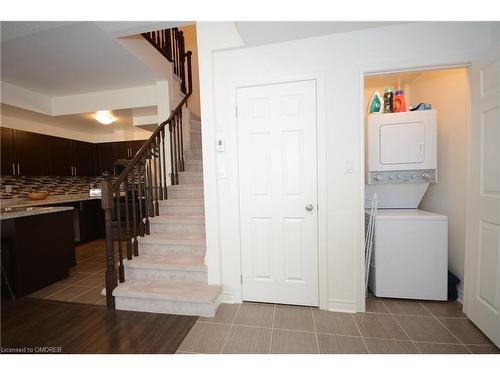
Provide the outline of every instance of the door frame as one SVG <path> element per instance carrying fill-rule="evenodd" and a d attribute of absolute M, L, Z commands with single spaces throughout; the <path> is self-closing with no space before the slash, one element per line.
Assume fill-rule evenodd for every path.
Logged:
<path fill-rule="evenodd" d="M 361 161 L 359 175 L 359 183 L 360 189 L 358 198 L 360 206 L 359 215 L 359 227 L 360 237 L 363 241 L 359 245 L 360 254 L 359 259 L 361 272 L 360 277 L 359 303 L 360 311 L 366 311 L 365 300 L 365 251 L 364 247 L 365 231 L 365 179 L 366 175 L 365 171 L 366 167 L 365 150 L 365 109 L 364 80 L 366 76 L 398 73 L 403 72 L 434 70 L 457 68 L 467 68 L 468 76 L 470 76 L 470 68 L 472 61 L 470 57 L 463 55 L 455 56 L 437 56 L 436 60 L 433 64 L 432 58 L 422 57 L 417 63 L 410 63 L 406 60 L 396 61 L 392 60 L 371 64 L 359 64 L 355 67 L 358 78 L 358 100 L 356 104 L 357 108 L 359 129 L 359 157 Z M 466 143 L 467 161 L 469 158 L 468 151 L 470 148 L 470 140 L 468 136 L 471 128 L 471 98 L 469 94 L 466 121 Z M 469 171 L 467 162 L 466 181 L 466 200 L 469 193 L 468 189 L 469 181 Z M 463 214 L 467 219 L 467 210 Z"/>
<path fill-rule="evenodd" d="M 328 301 L 328 281 L 327 266 L 328 262 L 327 231 L 327 157 L 326 152 L 327 148 L 326 131 L 326 76 L 324 72 L 316 72 L 309 74 L 304 74 L 288 76 L 276 76 L 265 78 L 257 78 L 234 82 L 233 87 L 234 102 L 236 105 L 237 90 L 241 88 L 298 82 L 312 80 L 316 82 L 316 147 L 317 170 L 318 224 L 317 230 L 318 248 L 318 300 L 320 309 L 328 310 L 329 306 Z M 240 228 L 240 202 L 239 192 L 240 184 L 239 173 L 236 177 L 238 188 L 238 228 Z M 238 255 L 240 267 L 239 272 L 242 277 L 241 237 L 241 233 L 239 230 L 238 235 L 240 243 Z M 240 301 L 242 298 L 242 286 L 240 283 L 239 288 Z M 236 154 L 239 155 L 238 147 L 236 144 Z M 239 137 L 238 131 L 236 136 Z"/>

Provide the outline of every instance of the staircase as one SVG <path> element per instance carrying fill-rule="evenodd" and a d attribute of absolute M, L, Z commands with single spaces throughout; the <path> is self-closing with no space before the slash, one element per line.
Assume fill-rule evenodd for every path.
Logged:
<path fill-rule="evenodd" d="M 204 260 L 205 252 L 205 228 L 201 147 L 201 125 L 199 121 L 190 121 L 190 144 L 185 158 L 186 170 L 179 173 L 179 185 L 167 186 L 168 199 L 159 201 L 159 215 L 150 219 L 150 235 L 138 238 L 138 249 L 140 256 L 124 261 L 126 281 L 118 285 L 113 291 L 116 309 L 148 312 L 206 316 L 214 316 L 220 301 L 221 287 L 207 284 L 207 271 Z"/>
<path fill-rule="evenodd" d="M 181 80 L 180 91 L 185 95 L 167 120 L 161 123 L 114 182 L 109 175 L 105 174 L 101 185 L 103 210 L 105 214 L 107 271 L 105 292 L 108 309 L 161 313 L 214 317 L 221 298 L 221 286 L 208 285 L 205 261 L 205 228 L 202 163 L 201 121 L 195 119 L 190 120 L 187 126 L 183 126 L 184 109 L 192 92 L 191 52 L 185 51 L 182 32 L 173 29 L 143 34 L 146 39 L 174 65 L 174 72 Z M 184 137 L 186 131 L 190 131 L 188 137 Z M 114 261 L 117 254 L 118 262 Z"/>

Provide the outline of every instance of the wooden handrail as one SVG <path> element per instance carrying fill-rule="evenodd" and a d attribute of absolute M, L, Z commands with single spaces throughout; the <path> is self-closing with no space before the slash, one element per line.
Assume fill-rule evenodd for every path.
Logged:
<path fill-rule="evenodd" d="M 181 32 L 175 29 L 147 33 L 146 39 L 158 49 L 165 52 L 164 56 L 175 65 L 174 73 L 181 78 L 181 90 L 185 95 L 166 120 L 159 124 L 150 137 L 127 164 L 125 168 L 113 182 L 107 171 L 103 175 L 103 180 L 101 184 L 101 205 L 105 215 L 106 247 L 106 294 L 107 308 L 112 309 L 116 308 L 112 293 L 117 284 L 126 281 L 122 241 L 126 241 L 126 257 L 129 261 L 135 256 L 139 256 L 137 237 L 142 237 L 150 234 L 149 223 L 149 218 L 159 215 L 159 202 L 168 198 L 167 191 L 167 160 L 166 143 L 169 142 L 170 152 L 170 180 L 172 185 L 178 184 L 178 171 L 184 171 L 184 155 L 182 135 L 182 121 L 183 109 L 192 93 L 191 51 L 184 51 L 184 40 Z M 118 241 L 118 271 L 116 268 L 114 242 Z M 167 45 L 169 41 L 176 45 L 176 49 L 170 49 Z M 167 58 L 172 55 L 172 59 Z"/>

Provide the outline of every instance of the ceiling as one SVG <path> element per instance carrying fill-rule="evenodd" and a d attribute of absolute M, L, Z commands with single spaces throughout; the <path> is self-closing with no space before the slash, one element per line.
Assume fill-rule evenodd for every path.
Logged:
<path fill-rule="evenodd" d="M 133 122 L 133 116 L 139 114 L 152 114 L 156 113 L 156 107 L 133 108 L 113 111 L 113 115 L 117 120 L 110 125 L 103 125 L 97 122 L 94 117 L 95 113 L 84 113 L 71 115 L 55 116 L 51 116 L 9 105 L 1 104 L 1 110 L 2 116 L 10 117 L 29 122 L 33 122 L 76 131 L 96 135 L 104 135 L 112 133 L 117 130 L 130 130 L 134 129 Z"/>
<path fill-rule="evenodd" d="M 365 83 L 364 81 L 365 88 L 393 87 L 397 87 L 400 83 L 402 85 L 410 83 L 418 77 L 422 72 L 420 71 L 414 71 L 410 72 L 404 72 L 388 74 L 372 76 L 365 77 Z"/>
<path fill-rule="evenodd" d="M 93 22 L 2 22 L 1 67 L 1 79 L 6 82 L 51 97 L 114 89 L 118 89 L 155 84 L 159 77 L 141 61 L 115 40 L 114 36 L 104 30 Z"/>
<path fill-rule="evenodd" d="M 293 40 L 346 32 L 379 27 L 383 27 L 405 23 L 403 22 L 352 22 L 331 21 L 327 22 L 235 22 L 237 28 L 243 41 L 247 47 Z"/>

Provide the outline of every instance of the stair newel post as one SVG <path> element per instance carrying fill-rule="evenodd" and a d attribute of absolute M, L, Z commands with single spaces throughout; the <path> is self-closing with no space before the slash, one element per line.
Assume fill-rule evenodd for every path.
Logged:
<path fill-rule="evenodd" d="M 136 167 L 134 166 L 131 174 L 131 189 L 132 201 L 131 199 L 132 205 L 132 226 L 133 230 L 132 235 L 133 255 L 136 256 L 138 255 L 137 234 L 137 217 L 136 210 L 137 212 L 136 205 L 136 191 L 135 193 L 137 181 L 136 176 Z"/>
<path fill-rule="evenodd" d="M 153 181 L 151 173 L 152 172 L 151 159 L 151 145 L 149 145 L 147 150 L 146 163 L 146 174 L 147 178 L 148 196 L 147 202 L 148 212 L 148 216 L 150 217 L 154 217 L 155 215 L 154 201 L 153 192 Z"/>
<path fill-rule="evenodd" d="M 106 243 L 106 272 L 105 276 L 106 288 L 106 303 L 108 309 L 115 309 L 115 302 L 112 293 L 117 284 L 117 274 L 115 266 L 114 253 L 113 228 L 113 197 L 112 186 L 110 177 L 108 173 L 104 171 L 103 175 L 103 179 L 101 183 L 101 206 L 104 212 Z"/>
<path fill-rule="evenodd" d="M 143 213 L 143 191 L 144 191 L 142 187 L 143 181 L 143 177 L 141 165 L 142 165 L 142 161 L 140 161 L 136 167 L 134 169 L 137 178 L 138 184 L 138 197 L 139 219 L 139 234 L 142 238 L 143 237 L 145 233 L 144 225 L 145 221 L 145 217 Z"/>
<path fill-rule="evenodd" d="M 171 31 L 172 30 L 168 29 L 166 31 L 166 35 L 167 47 L 166 45 L 167 51 L 167 58 L 171 63 L 172 61 L 172 40 Z"/>
<path fill-rule="evenodd" d="M 158 173 L 158 187 L 159 195 L 158 199 L 163 201 L 164 197 L 164 192 L 162 184 L 163 183 L 162 168 L 162 154 L 161 149 L 160 138 L 161 130 L 160 133 L 156 138 L 155 136 L 155 147 L 157 158 L 157 162 L 156 169 Z"/>
<path fill-rule="evenodd" d="M 125 282 L 124 275 L 123 255 L 122 242 L 122 233 L 121 210 L 121 183 L 114 192 L 115 200 L 115 205 L 116 205 L 115 209 L 117 216 L 117 229 L 118 251 L 118 259 L 119 263 L 118 268 L 118 278 L 120 283 Z"/>
<path fill-rule="evenodd" d="M 187 64 L 187 68 L 188 76 L 187 74 L 188 80 L 188 92 L 189 94 L 192 93 L 192 60 L 192 53 L 191 51 L 187 51 L 186 54 Z M 186 105 L 187 107 L 187 103 L 186 101 Z"/>
<path fill-rule="evenodd" d="M 126 254 L 127 260 L 131 260 L 132 258 L 132 250 L 131 235 L 129 215 L 129 203 L 128 186 L 128 182 L 129 176 L 127 176 L 124 181 L 123 183 L 124 189 L 124 194 L 125 216 L 125 226 L 126 224 L 125 231 L 127 244 L 126 245 Z"/>
<path fill-rule="evenodd" d="M 158 156 L 157 149 L 156 138 L 155 136 L 151 145 L 152 161 L 152 174 L 154 194 L 153 196 L 154 198 L 154 216 L 158 216 L 159 214 L 159 197 L 158 174 Z"/>
<path fill-rule="evenodd" d="M 179 134 L 180 142 L 180 146 L 179 165 L 179 169 L 180 171 L 184 171 L 185 170 L 184 165 L 184 159 L 183 140 L 183 129 L 182 112 L 182 108 L 181 111 L 179 113 L 179 126 L 180 132 L 179 130 L 180 136 Z"/>
<path fill-rule="evenodd" d="M 145 215 L 144 224 L 144 231 L 145 235 L 149 235 L 150 233 L 150 225 L 149 221 L 150 213 L 150 209 L 149 205 L 150 199 L 150 193 L 148 184 L 147 167 L 147 165 L 148 161 L 146 157 L 141 163 L 142 166 L 144 171 L 142 175 L 144 176 L 144 199 L 145 197 L 144 204 L 144 211 Z"/>
<path fill-rule="evenodd" d="M 161 131 L 161 143 L 163 155 L 163 187 L 164 191 L 163 193 L 164 199 L 168 199 L 167 191 L 167 187 L 166 166 L 166 159 L 167 161 L 166 154 L 165 131 L 165 126 Z"/>
<path fill-rule="evenodd" d="M 170 153 L 171 171 L 170 175 L 171 179 L 171 185 L 175 185 L 175 172 L 174 167 L 175 165 L 174 160 L 173 141 L 173 123 L 172 120 L 169 124 L 169 129 Z"/>
<path fill-rule="evenodd" d="M 182 146 L 182 140 L 181 136 L 182 128 L 181 118 L 182 108 L 181 110 L 176 116 L 176 124 L 177 132 L 176 130 L 177 142 L 177 156 L 176 154 L 177 169 L 178 171 L 182 171 L 182 162 L 181 164 L 182 156 L 181 158 L 182 152 L 181 148 Z M 177 173 L 176 178 L 176 183 L 179 184 L 178 175 Z"/>
<path fill-rule="evenodd" d="M 179 46 L 180 44 L 179 53 L 180 76 L 181 82 L 181 91 L 185 94 L 187 93 L 186 89 L 185 68 L 185 45 L 184 40 L 183 31 L 179 31 Z"/>

